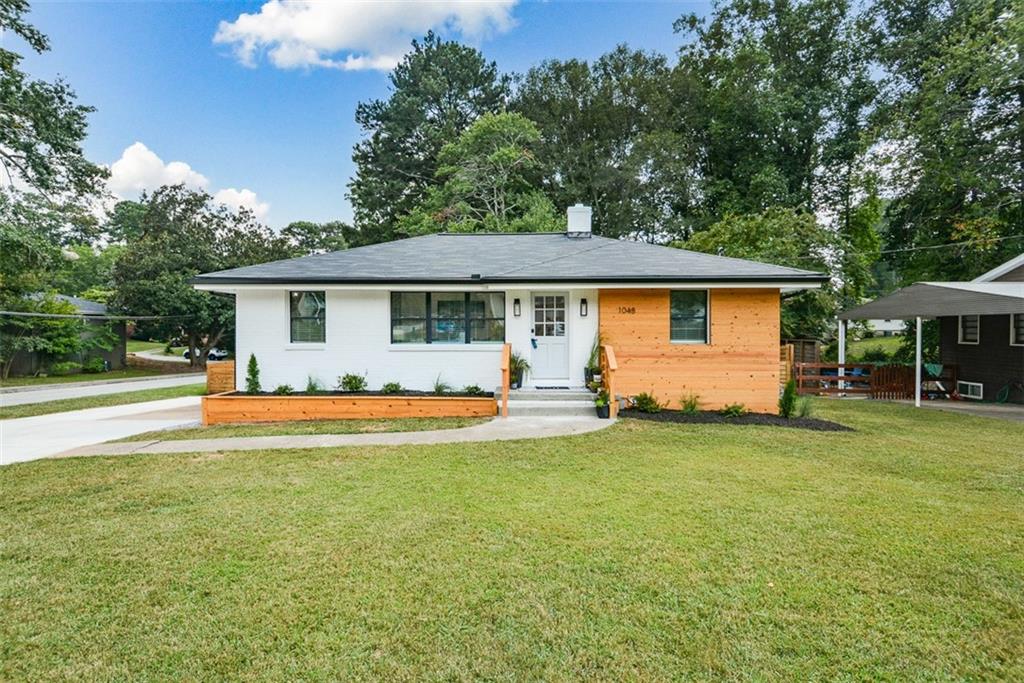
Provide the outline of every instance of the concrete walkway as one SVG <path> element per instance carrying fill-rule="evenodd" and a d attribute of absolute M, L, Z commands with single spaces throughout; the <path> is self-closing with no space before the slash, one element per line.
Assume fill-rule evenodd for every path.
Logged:
<path fill-rule="evenodd" d="M 959 401 L 939 400 L 926 400 L 921 403 L 922 408 L 946 411 L 1020 422 L 1024 422 L 1024 405 L 1018 404 L 1006 404 L 988 403 L 966 400 Z M 913 401 L 900 401 L 900 403 L 913 406 Z"/>
<path fill-rule="evenodd" d="M 195 396 L 56 413 L 31 417 L 0 421 L 0 465 L 22 462 L 48 457 L 71 449 L 121 438 L 148 431 L 198 424 L 200 419 L 200 397 Z"/>
<path fill-rule="evenodd" d="M 190 361 L 179 354 L 171 355 L 166 355 L 160 350 L 150 350 L 148 351 L 141 351 L 133 352 L 135 356 L 145 359 L 165 363 L 175 363 L 188 364 Z"/>
<path fill-rule="evenodd" d="M 605 428 L 615 421 L 599 419 L 595 416 L 573 416 L 569 417 L 520 417 L 498 418 L 483 424 L 465 428 L 427 431 L 333 435 L 310 435 L 239 437 L 169 441 L 145 441 L 84 446 L 61 453 L 56 457 L 109 455 L 235 451 L 270 449 L 290 449 L 355 446 L 458 443 L 546 438 L 587 433 Z"/>
<path fill-rule="evenodd" d="M 143 378 L 132 378 L 92 382 L 53 384 L 41 385 L 37 387 L 17 387 L 15 391 L 0 392 L 0 406 L 12 406 L 91 396 L 205 383 L 207 377 L 202 373 L 187 373 Z"/>

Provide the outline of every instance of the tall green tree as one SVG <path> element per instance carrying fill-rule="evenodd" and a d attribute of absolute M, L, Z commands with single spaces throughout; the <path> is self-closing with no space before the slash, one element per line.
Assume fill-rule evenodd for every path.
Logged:
<path fill-rule="evenodd" d="M 499 75 L 496 65 L 485 60 L 478 50 L 438 38 L 431 32 L 421 41 L 414 41 L 412 50 L 390 74 L 391 93 L 388 99 L 359 103 L 355 118 L 367 137 L 354 148 L 353 159 L 357 166 L 356 175 L 349 186 L 349 196 L 353 206 L 357 245 L 395 239 L 398 220 L 423 200 L 429 188 L 437 184 L 438 155 L 445 144 L 452 142 L 481 114 L 502 110 L 508 93 L 507 79 Z"/>
<path fill-rule="evenodd" d="M 128 242 L 124 253 L 116 262 L 113 273 L 115 291 L 111 304 L 138 316 L 162 316 L 159 320 L 139 323 L 150 336 L 168 339 L 183 339 L 189 350 L 192 365 L 205 366 L 209 351 L 233 332 L 234 302 L 232 297 L 195 290 L 188 282 L 194 275 L 290 257 L 292 251 L 287 241 L 259 223 L 248 210 L 234 211 L 212 201 L 211 195 L 178 186 L 165 186 L 141 198 L 139 203 L 146 208 L 131 232 L 139 237 Z"/>
<path fill-rule="evenodd" d="M 281 236 L 286 239 L 293 248 L 297 255 L 304 255 L 326 253 L 345 249 L 347 245 L 345 234 L 351 231 L 351 227 L 340 221 L 333 221 L 322 223 L 307 221 L 294 221 L 281 230 Z"/>
<path fill-rule="evenodd" d="M 864 147 L 864 130 L 875 93 L 864 48 L 863 30 L 847 0 L 727 0 L 717 3 L 707 22 L 692 15 L 680 18 L 674 27 L 689 40 L 681 49 L 677 68 L 697 107 L 697 126 L 701 136 L 701 217 L 708 224 L 729 213 L 757 213 L 774 206 L 835 211 L 851 210 L 859 194 L 854 182 Z"/>
<path fill-rule="evenodd" d="M 400 232 L 415 235 L 443 231 L 544 232 L 564 229 L 564 222 L 558 219 L 553 205 L 539 189 L 541 168 L 534 153 L 540 136 L 535 125 L 519 113 L 483 114 L 457 140 L 445 146 L 438 155 L 440 166 L 436 175 L 442 185 L 430 188 L 423 202 L 399 222 Z"/>
<path fill-rule="evenodd" d="M 560 212 L 578 202 L 589 204 L 594 210 L 594 232 L 608 236 L 660 241 L 687 233 L 698 155 L 688 94 L 662 55 L 632 50 L 622 45 L 591 63 L 582 60 L 546 61 L 520 77 L 511 107 L 537 123 L 542 138 L 537 153 L 543 172 L 543 188 Z"/>
<path fill-rule="evenodd" d="M 888 158 L 894 197 L 886 211 L 888 247 L 899 250 L 890 259 L 905 282 L 927 279 L 969 279 L 1024 250 L 1024 49 L 1024 9 L 1018 0 L 874 0 L 870 14 L 884 93 L 875 117 L 882 132 L 878 145 Z"/>
<path fill-rule="evenodd" d="M 835 231 L 822 226 L 814 214 L 790 208 L 776 207 L 759 214 L 729 215 L 685 241 L 673 245 L 691 250 L 821 272 L 830 272 L 830 259 L 840 247 L 840 239 Z M 836 310 L 836 292 L 830 284 L 821 289 L 803 292 L 784 299 L 782 307 L 782 337 L 787 338 L 821 338 L 830 332 L 832 319 Z"/>

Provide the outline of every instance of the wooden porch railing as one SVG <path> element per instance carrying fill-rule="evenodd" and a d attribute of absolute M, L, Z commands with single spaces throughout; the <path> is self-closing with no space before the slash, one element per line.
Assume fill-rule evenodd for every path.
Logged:
<path fill-rule="evenodd" d="M 511 379 L 510 374 L 511 348 L 511 344 L 507 343 L 503 345 L 501 361 L 501 369 L 502 385 L 501 390 L 502 404 L 501 413 L 502 417 L 508 417 L 508 408 Z"/>
<path fill-rule="evenodd" d="M 618 403 L 615 392 L 615 376 L 617 369 L 617 363 L 613 347 L 609 345 L 601 345 L 600 349 L 599 360 L 604 388 L 609 398 L 609 416 L 614 419 L 617 415 L 618 409 Z"/>

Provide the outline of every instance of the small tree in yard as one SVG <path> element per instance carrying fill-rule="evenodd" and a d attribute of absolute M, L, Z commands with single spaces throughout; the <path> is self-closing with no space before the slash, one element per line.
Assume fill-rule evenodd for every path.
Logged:
<path fill-rule="evenodd" d="M 786 382 L 782 395 L 779 400 L 779 411 L 781 416 L 788 419 L 792 417 L 796 408 L 797 402 L 797 393 L 795 380 L 791 379 Z"/>
<path fill-rule="evenodd" d="M 129 228 L 121 224 L 118 230 L 134 235 L 113 268 L 114 293 L 112 304 L 131 314 L 162 317 L 144 323 L 145 332 L 153 337 L 184 340 L 189 350 L 190 364 L 205 368 L 209 351 L 231 335 L 234 318 L 234 300 L 230 297 L 194 290 L 189 280 L 198 274 L 285 258 L 292 254 L 286 241 L 256 221 L 252 214 L 245 210 L 235 211 L 215 203 L 210 195 L 177 185 L 163 187 L 140 200 L 141 210 L 119 214 L 138 224 Z"/>
<path fill-rule="evenodd" d="M 261 392 L 260 373 L 258 363 L 254 354 L 251 353 L 248 362 L 246 380 L 246 393 L 257 393 Z"/>

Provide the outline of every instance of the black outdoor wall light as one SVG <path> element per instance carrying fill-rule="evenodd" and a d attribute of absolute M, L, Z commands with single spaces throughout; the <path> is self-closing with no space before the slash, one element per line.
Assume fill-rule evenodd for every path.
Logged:
<path fill-rule="evenodd" d="M 520 317 L 521 313 L 521 304 L 519 298 L 515 298 L 513 302 L 513 313 L 514 317 Z"/>
<path fill-rule="evenodd" d="M 582 298 L 580 301 L 580 317 L 587 317 L 588 313 L 588 302 L 586 298 Z"/>

